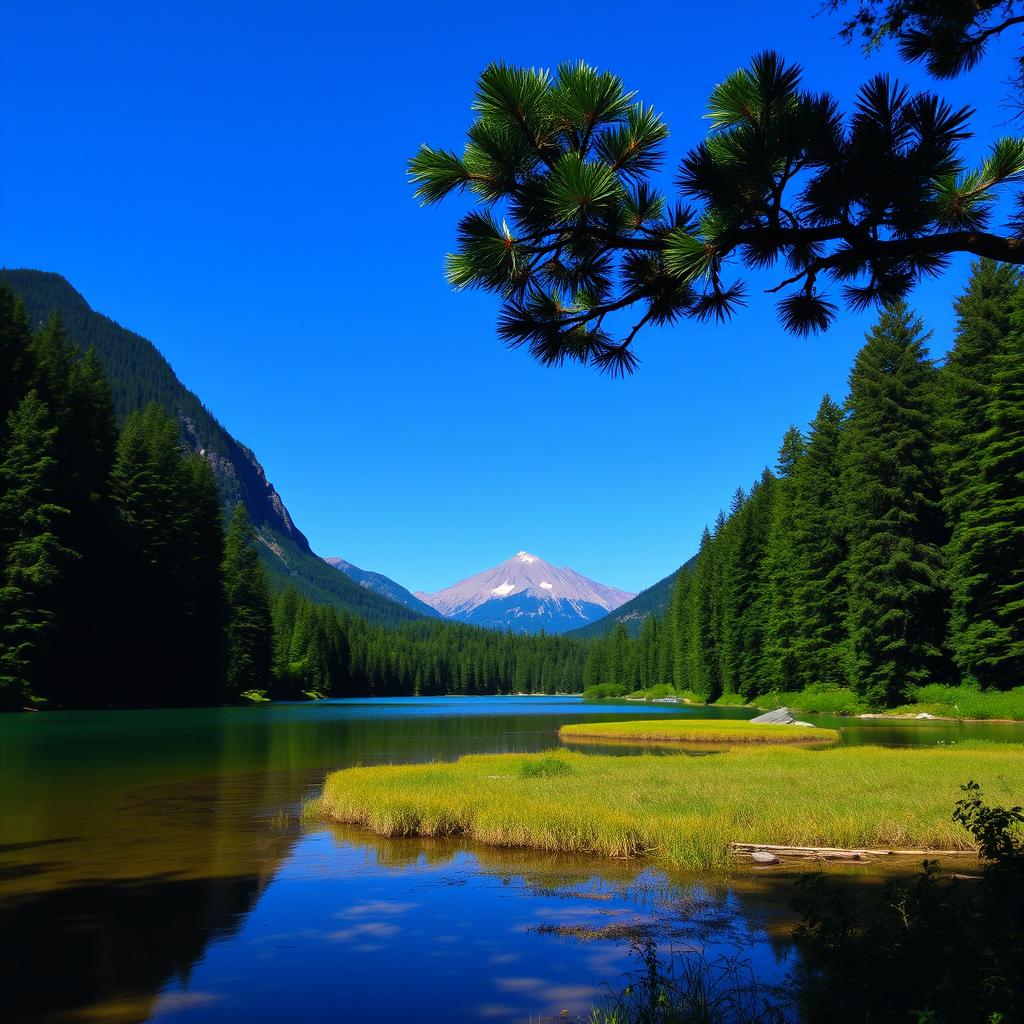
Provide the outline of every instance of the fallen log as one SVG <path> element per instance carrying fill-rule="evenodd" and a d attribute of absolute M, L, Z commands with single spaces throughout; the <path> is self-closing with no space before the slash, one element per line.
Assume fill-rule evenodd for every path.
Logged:
<path fill-rule="evenodd" d="M 847 849 L 824 847 L 805 847 L 764 844 L 734 843 L 727 844 L 732 853 L 752 855 L 756 852 L 767 853 L 780 857 L 786 857 L 829 860 L 865 860 L 875 857 L 904 856 L 924 857 L 973 855 L 974 851 L 964 850 L 906 849 L 877 848 Z"/>

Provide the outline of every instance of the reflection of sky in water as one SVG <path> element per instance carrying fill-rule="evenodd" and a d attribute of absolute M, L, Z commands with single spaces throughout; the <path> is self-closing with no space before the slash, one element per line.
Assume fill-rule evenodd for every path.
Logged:
<path fill-rule="evenodd" d="M 324 831 L 302 838 L 235 935 L 213 943 L 187 977 L 164 988 L 152 1019 L 174 1021 L 433 1021 L 519 1021 L 584 1012 L 635 967 L 627 938 L 582 940 L 537 929 L 580 926 L 597 931 L 611 924 L 644 924 L 657 929 L 663 951 L 701 950 L 708 959 L 741 953 L 765 982 L 782 981 L 790 962 L 785 946 L 774 947 L 759 926 L 758 914 L 726 892 L 718 896 L 674 887 L 661 876 L 636 870 L 608 883 L 577 861 L 548 858 L 511 869 L 448 845 L 440 852 L 416 840 L 389 841 L 387 851 Z"/>

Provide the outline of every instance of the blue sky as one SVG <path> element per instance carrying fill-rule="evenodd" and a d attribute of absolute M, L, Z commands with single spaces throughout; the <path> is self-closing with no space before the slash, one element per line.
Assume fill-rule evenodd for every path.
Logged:
<path fill-rule="evenodd" d="M 36 267 L 63 273 L 97 309 L 152 339 L 227 428 L 254 449 L 316 551 L 386 573 L 413 589 L 435 590 L 524 549 L 612 585 L 636 591 L 664 576 L 693 552 L 703 525 L 773 458 L 786 425 L 810 420 L 824 391 L 843 396 L 848 369 L 868 322 L 849 315 L 823 339 L 799 340 L 782 334 L 760 278 L 752 280 L 750 308 L 725 328 L 689 324 L 640 336 L 636 377 L 615 381 L 581 368 L 543 369 L 495 339 L 493 297 L 451 293 L 443 278 L 443 255 L 452 245 L 457 207 L 419 208 L 405 179 L 405 163 L 422 142 L 461 149 L 476 75 L 492 59 L 546 68 L 578 57 L 615 72 L 670 124 L 667 170 L 704 134 L 703 108 L 711 86 L 763 48 L 775 48 L 804 65 L 809 87 L 834 91 L 846 105 L 864 78 L 885 69 L 921 88 L 930 84 L 887 52 L 870 60 L 835 39 L 836 19 L 816 16 L 817 0 L 771 4 L 741 0 L 715 5 L 528 2 L 506 5 L 252 3 L 116 4 L 98 3 L 8 4 L 4 14 L 5 155 L 0 192 L 0 265 Z M 969 78 L 935 87 L 952 101 L 978 107 L 973 124 L 983 142 L 1003 131 L 1006 64 L 997 54 Z M 946 349 L 952 322 L 950 302 L 964 280 L 965 260 L 950 275 L 917 290 L 913 301 L 935 332 L 934 351 Z"/>

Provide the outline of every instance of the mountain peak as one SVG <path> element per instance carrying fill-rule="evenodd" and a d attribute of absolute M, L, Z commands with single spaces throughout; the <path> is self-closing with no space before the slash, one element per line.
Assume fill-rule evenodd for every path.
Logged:
<path fill-rule="evenodd" d="M 598 583 L 581 575 L 568 567 L 560 568 L 524 550 L 520 550 L 508 560 L 433 594 L 416 593 L 416 597 L 446 617 L 493 628 L 530 632 L 544 631 L 555 633 L 578 627 L 602 617 L 633 597 L 631 593 Z"/>

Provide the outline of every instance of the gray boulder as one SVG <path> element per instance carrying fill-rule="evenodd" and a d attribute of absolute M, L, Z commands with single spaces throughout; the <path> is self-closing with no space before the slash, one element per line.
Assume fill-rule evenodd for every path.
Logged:
<path fill-rule="evenodd" d="M 789 725 L 794 724 L 796 720 L 787 707 L 782 707 L 761 715 L 750 720 L 751 724 L 772 724 Z"/>

